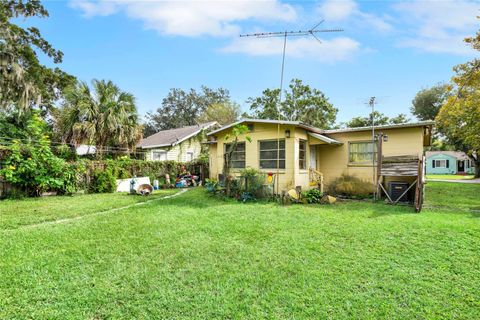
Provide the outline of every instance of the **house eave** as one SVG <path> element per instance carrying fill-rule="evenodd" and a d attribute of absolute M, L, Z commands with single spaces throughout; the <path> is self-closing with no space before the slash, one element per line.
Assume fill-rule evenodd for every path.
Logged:
<path fill-rule="evenodd" d="M 396 124 L 384 125 L 374 126 L 374 130 L 391 129 L 409 128 L 418 127 L 430 127 L 436 124 L 435 123 L 434 121 L 422 121 L 420 122 L 408 123 Z M 366 126 L 368 127 L 348 128 L 338 129 L 326 130 L 322 133 L 329 134 L 342 133 L 355 132 L 366 131 L 370 131 L 372 130 L 372 126 Z"/>
<path fill-rule="evenodd" d="M 322 141 L 326 143 L 326 144 L 335 145 L 342 145 L 343 143 L 336 140 L 323 135 L 311 132 L 308 132 L 308 135 L 314 138 Z"/>
<path fill-rule="evenodd" d="M 208 137 L 222 131 L 226 130 L 239 124 L 246 123 L 266 123 L 270 124 L 289 125 L 299 127 L 304 129 L 310 132 L 314 132 L 320 134 L 324 132 L 324 130 L 310 126 L 299 121 L 274 120 L 266 119 L 242 119 L 238 121 L 224 126 L 207 134 Z"/>

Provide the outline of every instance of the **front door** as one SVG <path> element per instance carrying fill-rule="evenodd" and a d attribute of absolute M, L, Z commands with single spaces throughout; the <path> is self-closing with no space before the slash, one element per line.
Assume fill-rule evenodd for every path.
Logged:
<path fill-rule="evenodd" d="M 463 173 L 465 171 L 464 162 L 463 160 L 459 160 L 461 161 L 457 161 L 457 170 L 459 173 Z"/>
<path fill-rule="evenodd" d="M 317 160 L 316 147 L 315 145 L 311 145 L 310 148 L 310 168 L 315 169 L 316 171 L 317 167 Z"/>

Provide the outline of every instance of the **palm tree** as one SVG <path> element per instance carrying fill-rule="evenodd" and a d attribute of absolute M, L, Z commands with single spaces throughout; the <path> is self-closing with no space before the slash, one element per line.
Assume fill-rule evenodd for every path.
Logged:
<path fill-rule="evenodd" d="M 92 80 L 93 93 L 85 82 L 78 83 L 73 87 L 66 90 L 63 106 L 56 112 L 56 126 L 64 142 L 76 144 L 94 144 L 97 149 L 97 156 L 101 157 L 106 147 L 113 147 L 117 150 L 124 149 L 126 153 L 132 150 L 141 138 L 142 127 L 140 126 L 134 97 L 132 94 L 121 91 L 113 82 L 102 80 Z"/>

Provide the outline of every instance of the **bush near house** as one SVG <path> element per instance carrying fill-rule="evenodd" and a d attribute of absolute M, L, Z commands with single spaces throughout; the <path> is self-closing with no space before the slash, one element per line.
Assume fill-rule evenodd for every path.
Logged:
<path fill-rule="evenodd" d="M 60 194 L 69 194 L 79 191 L 85 191 L 91 193 L 115 192 L 116 188 L 116 179 L 126 179 L 136 176 L 148 176 L 152 182 L 158 178 L 160 186 L 174 184 L 176 176 L 184 170 L 194 173 L 199 173 L 201 167 L 206 170 L 205 161 L 198 161 L 187 163 L 171 161 L 153 161 L 135 160 L 125 157 L 114 160 L 107 160 L 93 161 L 84 159 L 69 163 L 53 154 L 47 144 L 42 148 L 37 147 L 30 149 L 23 147 L 12 145 L 4 159 L 1 160 L 0 177 L 3 181 L 12 185 L 14 189 L 8 194 L 0 195 L 5 198 L 14 195 L 37 196 L 46 191 L 54 191 Z M 167 173 L 170 177 L 170 181 L 165 181 Z"/>
<path fill-rule="evenodd" d="M 50 149 L 48 140 L 44 139 L 35 144 L 27 144 L 23 143 L 19 140 L 14 140 L 5 153 L 5 157 L 0 163 L 0 178 L 5 182 L 10 184 L 15 187 L 14 195 L 19 195 L 23 194 L 31 196 L 37 196 L 46 191 L 53 191 L 62 194 L 74 192 L 76 188 L 76 174 L 77 166 L 68 163 L 53 154 Z"/>
<path fill-rule="evenodd" d="M 346 174 L 342 174 L 342 176 L 336 179 L 329 185 L 328 189 L 331 194 L 344 196 L 356 198 L 360 198 L 367 197 L 371 195 L 373 191 L 373 187 L 372 183 L 363 180 L 355 176 Z"/>

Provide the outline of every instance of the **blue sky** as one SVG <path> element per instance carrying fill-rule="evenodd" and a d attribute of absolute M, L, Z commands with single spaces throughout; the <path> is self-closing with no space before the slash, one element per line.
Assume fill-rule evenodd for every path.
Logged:
<path fill-rule="evenodd" d="M 333 104 L 339 109 L 338 122 L 345 121 L 355 116 L 365 116 L 370 111 L 364 104 L 371 95 L 379 97 L 378 110 L 390 116 L 409 112 L 412 99 L 419 89 L 450 79 L 453 66 L 478 55 L 463 44 L 462 39 L 480 29 L 479 21 L 474 17 L 480 14 L 480 3 L 476 1 L 303 1 L 132 1 L 126 0 L 94 1 L 44 1 L 51 17 L 28 22 L 39 27 L 45 37 L 57 48 L 63 51 L 65 56 L 61 68 L 87 82 L 94 78 L 112 80 L 124 90 L 135 94 L 141 115 L 157 108 L 170 88 L 224 87 L 230 90 L 232 98 L 247 110 L 245 101 L 248 97 L 260 95 L 263 89 L 277 87 L 279 83 L 282 44 L 280 39 L 246 39 L 237 37 L 241 33 L 258 31 L 307 29 L 324 18 L 323 28 L 345 28 L 343 33 L 320 34 L 322 45 L 312 38 L 292 38 L 287 44 L 285 79 L 300 78 L 306 83 L 323 91 Z"/>

